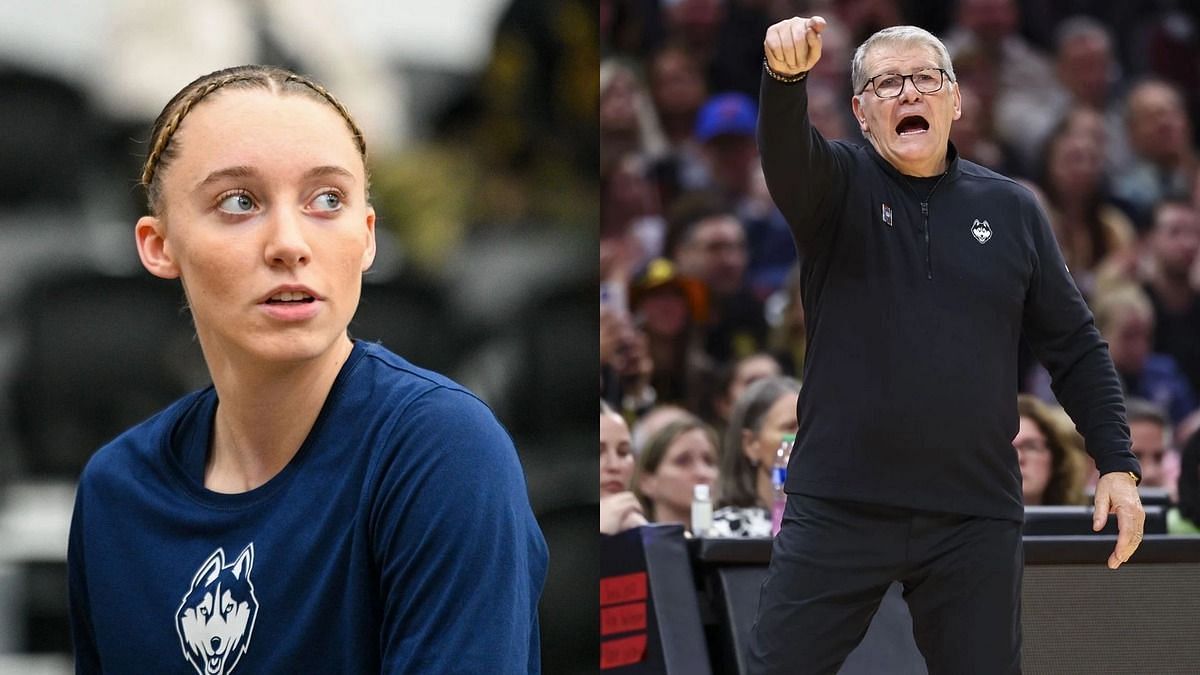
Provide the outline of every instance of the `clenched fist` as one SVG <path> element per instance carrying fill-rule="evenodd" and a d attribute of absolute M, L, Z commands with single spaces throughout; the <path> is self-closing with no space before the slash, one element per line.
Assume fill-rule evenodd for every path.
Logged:
<path fill-rule="evenodd" d="M 776 74 L 789 77 L 798 75 L 811 69 L 819 59 L 821 54 L 821 39 L 820 34 L 825 28 L 826 22 L 820 15 L 809 18 L 796 17 L 779 22 L 768 28 L 764 42 L 764 47 L 768 65 Z"/>

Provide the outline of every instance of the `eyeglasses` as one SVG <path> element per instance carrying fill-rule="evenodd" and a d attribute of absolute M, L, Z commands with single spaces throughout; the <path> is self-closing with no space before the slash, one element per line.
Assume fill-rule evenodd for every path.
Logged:
<path fill-rule="evenodd" d="M 867 86 L 871 86 L 876 96 L 882 99 L 890 99 L 897 98 L 902 92 L 905 79 L 910 80 L 917 91 L 923 94 L 932 94 L 941 90 L 948 77 L 946 71 L 940 68 L 926 68 L 907 75 L 896 73 L 886 73 L 870 78 L 860 93 L 865 92 Z"/>

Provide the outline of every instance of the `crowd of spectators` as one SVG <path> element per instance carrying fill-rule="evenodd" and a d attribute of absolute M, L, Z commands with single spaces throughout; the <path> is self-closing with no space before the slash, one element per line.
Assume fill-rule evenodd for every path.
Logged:
<path fill-rule="evenodd" d="M 950 137 L 961 156 L 1011 177 L 1033 191 L 1044 208 L 1073 277 L 1092 309 L 1125 390 L 1134 451 L 1143 465 L 1143 486 L 1165 490 L 1179 507 L 1171 511 L 1170 530 L 1187 532 L 1200 523 L 1197 465 L 1200 419 L 1200 183 L 1195 119 L 1200 111 L 1200 10 L 1169 1 L 1040 3 L 1026 0 L 947 0 L 919 3 L 887 0 L 601 0 L 600 143 L 601 147 L 600 326 L 601 398 L 629 422 L 637 468 L 628 482 L 649 520 L 687 522 L 681 503 L 665 508 L 639 482 L 655 475 L 688 429 L 697 443 L 670 499 L 685 499 L 696 482 L 712 484 L 716 509 L 770 509 L 751 446 L 759 430 L 742 427 L 755 381 L 789 377 L 804 381 L 805 322 L 797 255 L 786 223 L 766 192 L 755 137 L 763 39 L 768 26 L 790 16 L 824 15 L 822 58 L 806 80 L 812 124 L 826 137 L 865 144 L 850 113 L 850 63 L 854 48 L 877 29 L 895 24 L 918 24 L 943 38 L 953 59 L 964 110 Z M 1085 504 L 1098 476 L 1078 434 L 1056 401 L 1046 373 L 1025 347 L 1019 381 L 1020 431 L 1014 439 L 1027 504 Z M 771 419 L 771 425 L 795 428 L 794 403 L 790 420 Z"/>

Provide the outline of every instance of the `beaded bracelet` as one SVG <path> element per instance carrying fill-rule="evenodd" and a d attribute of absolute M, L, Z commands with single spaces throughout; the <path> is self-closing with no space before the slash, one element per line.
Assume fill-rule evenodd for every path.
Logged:
<path fill-rule="evenodd" d="M 809 71 L 805 71 L 793 76 L 785 76 L 775 72 L 770 66 L 766 58 L 764 58 L 763 65 L 768 75 L 774 79 L 782 83 L 789 84 L 798 82 L 806 78 Z"/>

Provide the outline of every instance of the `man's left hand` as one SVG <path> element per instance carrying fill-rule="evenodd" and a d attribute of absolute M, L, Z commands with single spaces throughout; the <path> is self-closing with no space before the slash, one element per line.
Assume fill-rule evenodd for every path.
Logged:
<path fill-rule="evenodd" d="M 1117 514 L 1118 535 L 1116 546 L 1108 561 L 1108 568 L 1116 569 L 1130 558 L 1143 539 L 1145 515 L 1133 476 L 1124 472 L 1112 472 L 1102 475 L 1096 487 L 1093 529 L 1097 532 L 1104 527 L 1110 513 Z"/>

